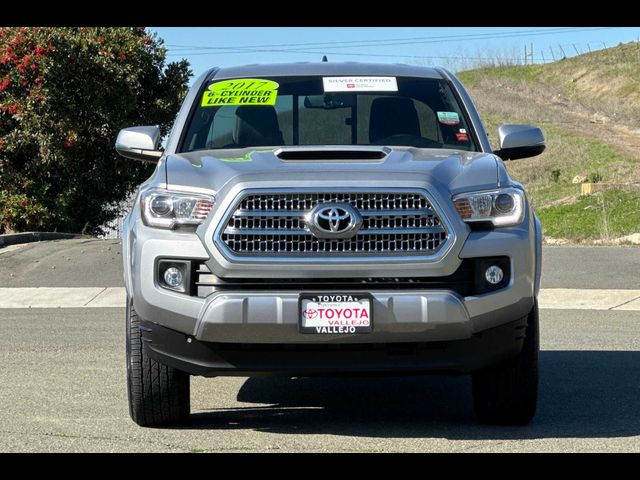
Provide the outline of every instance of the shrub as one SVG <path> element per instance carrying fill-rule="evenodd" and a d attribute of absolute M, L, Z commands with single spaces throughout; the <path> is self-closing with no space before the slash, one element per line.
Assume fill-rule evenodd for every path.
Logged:
<path fill-rule="evenodd" d="M 590 183 L 598 183 L 602 182 L 603 178 L 603 176 L 598 172 L 593 172 L 588 175 L 588 179 Z"/>
<path fill-rule="evenodd" d="M 120 128 L 135 125 L 158 125 L 166 133 L 186 93 L 190 70 L 186 60 L 165 65 L 166 52 L 161 40 L 141 27 L 129 28 L 23 28 L 0 28 L 0 201 L 0 231 L 41 230 L 100 233 L 100 225 L 115 217 L 114 204 L 124 199 L 154 169 L 150 165 L 121 158 L 114 151 L 115 139 Z"/>

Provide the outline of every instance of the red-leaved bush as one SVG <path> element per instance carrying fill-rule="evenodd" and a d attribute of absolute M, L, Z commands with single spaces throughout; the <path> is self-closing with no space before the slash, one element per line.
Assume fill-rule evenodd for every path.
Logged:
<path fill-rule="evenodd" d="M 99 226 L 116 215 L 113 205 L 125 198 L 151 171 L 149 165 L 121 158 L 114 151 L 115 138 L 122 127 L 137 125 L 160 125 L 164 133 L 168 129 L 186 93 L 190 72 L 186 60 L 165 65 L 166 52 L 159 38 L 142 27 L 20 28 L 0 28 L 0 233 L 24 230 L 50 230 L 99 233 Z"/>

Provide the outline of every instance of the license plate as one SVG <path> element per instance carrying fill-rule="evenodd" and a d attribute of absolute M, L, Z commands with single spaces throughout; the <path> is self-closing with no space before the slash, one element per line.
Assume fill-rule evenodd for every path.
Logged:
<path fill-rule="evenodd" d="M 324 334 L 348 334 L 371 333 L 373 324 L 372 311 L 372 300 L 370 294 L 301 294 L 299 298 L 299 324 L 301 333 Z"/>

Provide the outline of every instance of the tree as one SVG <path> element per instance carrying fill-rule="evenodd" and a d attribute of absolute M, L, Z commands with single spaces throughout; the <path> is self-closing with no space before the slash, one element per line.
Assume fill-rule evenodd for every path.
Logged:
<path fill-rule="evenodd" d="M 166 49 L 162 48 L 162 40 L 142 27 L 126 28 L 12 28 L 0 28 L 0 232 L 35 230 L 100 233 L 100 226 L 117 215 L 116 205 L 153 172 L 153 166 L 119 157 L 114 150 L 115 139 L 120 128 L 137 125 L 159 125 L 163 134 L 167 132 L 187 91 L 191 73 L 187 60 L 165 64 Z"/>

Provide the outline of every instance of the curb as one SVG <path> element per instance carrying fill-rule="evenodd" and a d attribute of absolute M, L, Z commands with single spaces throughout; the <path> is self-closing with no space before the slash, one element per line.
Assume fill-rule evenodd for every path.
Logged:
<path fill-rule="evenodd" d="M 81 238 L 95 238 L 89 235 L 67 233 L 51 232 L 25 232 L 21 233 L 0 235 L 0 248 L 7 246 L 19 244 L 43 241 L 64 239 Z"/>

